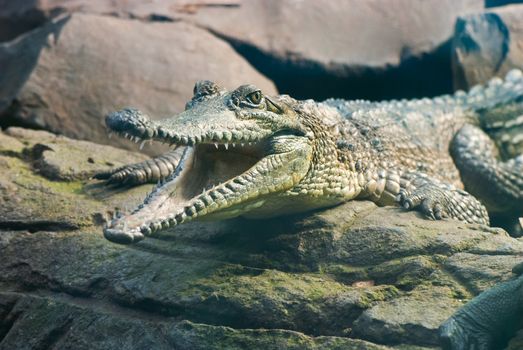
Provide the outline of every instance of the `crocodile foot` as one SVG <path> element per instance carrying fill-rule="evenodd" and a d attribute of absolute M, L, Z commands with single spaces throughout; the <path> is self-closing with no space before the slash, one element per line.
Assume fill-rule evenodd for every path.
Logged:
<path fill-rule="evenodd" d="M 439 188 L 429 183 L 430 184 L 425 184 L 418 188 L 412 191 L 408 191 L 405 189 L 401 189 L 396 199 L 397 202 L 404 208 L 408 210 L 418 210 L 426 216 L 434 220 L 439 220 L 448 217 L 444 209 L 442 204 L 438 198 L 442 195 Z"/>

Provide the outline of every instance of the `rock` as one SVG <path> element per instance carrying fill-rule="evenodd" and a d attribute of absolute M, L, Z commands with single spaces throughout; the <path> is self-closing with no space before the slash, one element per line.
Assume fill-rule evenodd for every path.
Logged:
<path fill-rule="evenodd" d="M 395 1 L 384 8 L 382 1 L 347 1 L 340 3 L 309 0 L 303 1 L 254 0 L 242 2 L 238 7 L 203 7 L 172 15 L 210 29 L 233 44 L 259 71 L 272 78 L 280 91 L 301 98 L 323 99 L 333 97 L 381 99 L 436 95 L 450 91 L 450 62 L 448 57 L 449 47 L 446 43 L 451 36 L 455 19 L 459 15 L 483 10 L 483 1 L 453 1 L 449 0 L 441 1 Z"/>
<path fill-rule="evenodd" d="M 12 40 L 17 36 L 23 33 L 33 29 L 44 23 L 48 19 L 51 14 L 50 13 L 46 13 L 39 8 L 45 2 L 34 0 L 18 1 L 4 0 L 0 0 L 0 42 Z"/>
<path fill-rule="evenodd" d="M 456 88 L 468 90 L 474 85 L 487 83 L 493 76 L 502 77 L 513 68 L 523 69 L 523 28 L 521 24 L 523 20 L 523 5 L 511 5 L 505 7 L 490 9 L 486 12 L 464 16 L 457 19 L 454 35 L 452 42 L 454 84 Z"/>
<path fill-rule="evenodd" d="M 298 1 L 290 0 L 208 1 L 186 0 L 174 2 L 161 0 L 152 2 L 136 1 L 107 1 L 63 0 L 50 2 L 38 2 L 28 8 L 44 15 L 61 11 L 112 14 L 122 17 L 158 21 L 183 21 L 193 23 L 227 41 L 259 71 L 272 79 L 281 91 L 298 98 L 323 99 L 333 97 L 382 99 L 389 98 L 423 97 L 447 93 L 452 90 L 452 76 L 448 42 L 451 37 L 456 16 L 483 11 L 484 0 L 430 0 L 424 1 L 396 0 L 385 8 L 382 1 L 347 1 L 340 3 L 306 0 Z M 243 81 L 250 82 L 249 77 L 245 76 Z"/>
<path fill-rule="evenodd" d="M 470 90 L 474 85 L 487 83 L 494 77 L 503 77 L 511 70 L 516 68 L 523 69 L 523 28 L 521 24 L 523 20 L 523 5 L 512 5 L 504 7 L 489 9 L 488 12 L 466 16 L 458 19 L 453 40 L 453 71 L 455 88 Z M 489 134 L 496 142 L 502 151 L 502 155 L 507 159 L 519 157 L 523 152 L 523 125 L 517 115 L 504 127 L 499 128 L 499 123 L 507 113 L 498 113 L 494 112 L 485 115 L 483 122 L 489 129 Z M 522 229 L 515 224 L 513 231 L 518 233 Z M 514 84 L 510 82 L 505 84 Z"/>
<path fill-rule="evenodd" d="M 461 305 L 461 301 L 447 297 L 453 292 L 447 288 L 432 287 L 419 290 L 407 296 L 380 303 L 364 312 L 354 323 L 354 335 L 381 342 L 386 338 L 388 343 L 400 343 L 404 342 L 430 346 L 439 345 L 438 328 Z"/>
<path fill-rule="evenodd" d="M 158 119 L 180 112 L 192 95 L 192 88 L 196 80 L 209 79 L 218 82 L 229 88 L 234 88 L 248 81 L 258 86 L 269 94 L 276 92 L 273 84 L 255 70 L 226 43 L 206 31 L 184 23 L 146 23 L 135 20 L 125 20 L 103 16 L 75 14 L 70 17 L 60 18 L 14 41 L 0 45 L 0 66 L 8 68 L 0 70 L 0 110 L 5 118 L 27 125 L 48 130 L 71 137 L 122 146 L 131 147 L 131 143 L 127 143 L 120 138 L 108 139 L 103 117 L 108 113 L 126 106 L 134 106 Z"/>
<path fill-rule="evenodd" d="M 508 5 L 510 4 L 521 3 L 523 2 L 522 0 L 486 0 L 485 2 L 485 6 L 488 8 L 491 7 L 496 7 Z"/>
<path fill-rule="evenodd" d="M 385 350 L 389 348 L 354 339 L 331 337 L 311 337 L 295 332 L 283 330 L 236 330 L 228 327 L 199 324 L 186 321 L 178 321 L 174 318 L 164 318 L 153 320 L 143 317 L 126 315 L 115 310 L 108 312 L 104 307 L 115 307 L 103 303 L 86 307 L 81 301 L 72 299 L 66 302 L 42 297 L 12 293 L 0 293 L 0 315 L 4 319 L 0 323 L 0 329 L 8 331 L 0 344 L 2 348 L 31 349 L 48 347 L 51 343 L 55 348 L 66 349 L 153 349 L 208 350 L 229 349 L 233 350 L 250 349 L 296 349 Z M 19 339 L 24 339 L 26 333 L 38 335 L 21 344 Z"/>
<path fill-rule="evenodd" d="M 22 141 L 27 148 L 25 152 L 30 154 L 34 161 L 33 166 L 38 170 L 40 174 L 51 180 L 58 180 L 67 181 L 88 179 L 97 173 L 112 167 L 117 167 L 146 160 L 147 156 L 122 150 L 117 148 L 104 146 L 85 141 L 75 140 L 43 131 L 36 131 L 13 127 L 5 131 L 4 139 L 16 140 L 18 142 Z M 14 150 L 19 150 L 19 147 L 13 147 Z"/>
<path fill-rule="evenodd" d="M 0 215 L 0 349 L 53 346 L 60 349 L 145 348 L 218 349 L 391 349 L 427 349 L 436 347 L 438 325 L 468 300 L 483 290 L 511 277 L 511 267 L 523 257 L 523 241 L 511 237 L 502 230 L 448 221 L 428 221 L 417 214 L 390 207 L 380 208 L 368 201 L 353 201 L 328 210 L 259 222 L 240 219 L 217 222 L 188 223 L 132 246 L 116 245 L 102 238 L 102 226 L 116 202 L 133 206 L 151 188 L 115 189 L 86 178 L 94 165 L 86 160 L 90 157 L 116 163 L 122 157 L 134 158 L 132 153 L 55 136 L 46 132 L 11 129 L 0 135 Z M 34 165 L 39 163 L 57 168 L 52 174 L 70 174 L 49 180 L 49 173 Z M 69 159 L 65 153 L 85 146 L 85 155 Z M 35 152 L 39 145 L 45 146 L 44 152 Z"/>
<path fill-rule="evenodd" d="M 103 146 L 83 141 L 77 141 L 43 131 L 35 131 L 17 128 L 10 128 L 0 135 L 0 208 L 0 228 L 26 230 L 30 231 L 45 230 L 54 231 L 69 230 L 101 223 L 114 213 L 115 207 L 121 208 L 121 203 L 125 202 L 137 204 L 144 198 L 151 186 L 145 186 L 123 193 L 117 190 L 98 185 L 83 186 L 79 181 L 88 179 L 97 172 L 112 166 L 118 166 L 144 160 L 146 156 L 107 146 Z M 109 199 L 107 193 L 113 193 L 118 199 Z"/>

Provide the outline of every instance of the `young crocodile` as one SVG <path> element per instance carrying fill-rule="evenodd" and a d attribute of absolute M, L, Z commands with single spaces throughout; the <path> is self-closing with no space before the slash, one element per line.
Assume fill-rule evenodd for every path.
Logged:
<path fill-rule="evenodd" d="M 253 85 L 244 85 L 230 92 L 209 81 L 197 82 L 192 100 L 187 103 L 185 111 L 174 117 L 154 122 L 137 110 L 125 109 L 107 116 L 106 123 L 111 130 L 135 140 L 153 140 L 170 143 L 176 147 L 173 151 L 154 159 L 99 174 L 95 177 L 114 183 L 136 184 L 153 181 L 161 181 L 137 209 L 110 222 L 104 231 L 106 238 L 119 243 L 136 242 L 157 231 L 196 219 L 221 219 L 241 216 L 257 218 L 275 216 L 331 206 L 353 199 L 369 199 L 380 205 L 392 205 L 398 203 L 407 209 L 417 209 L 431 219 L 451 218 L 470 223 L 489 224 L 489 213 L 509 213 L 515 222 L 523 210 L 523 155 L 518 154 L 523 148 L 523 79 L 521 71 L 515 70 L 509 73 L 504 81 L 495 78 L 485 87 L 477 86 L 467 94 L 463 92 L 431 99 L 380 102 L 331 100 L 320 103 L 311 100 L 297 101 L 286 95 L 268 97 Z M 483 130 L 501 134 L 502 152 Z"/>
<path fill-rule="evenodd" d="M 196 219 L 220 219 L 242 216 L 257 218 L 280 215 L 331 206 L 353 199 L 369 199 L 380 205 L 399 204 L 405 208 L 418 210 L 431 219 L 451 218 L 470 223 L 489 224 L 488 213 L 516 220 L 523 215 L 523 73 L 514 69 L 503 80 L 495 78 L 485 87 L 477 86 L 470 91 L 429 99 L 380 102 L 331 100 L 320 103 L 311 100 L 297 101 L 286 95 L 267 97 L 253 85 L 244 85 L 230 92 L 207 80 L 195 84 L 194 96 L 180 115 L 154 122 L 137 110 L 127 109 L 109 115 L 105 121 L 111 130 L 134 140 L 154 140 L 173 144 L 175 149 L 155 159 L 97 174 L 97 178 L 120 184 L 134 184 L 161 181 L 137 209 L 110 222 L 104 230 L 106 239 L 121 243 L 136 242 L 157 231 Z M 506 297 L 505 291 L 519 288 L 519 280 L 507 286 L 502 285 L 476 303 L 470 303 L 442 326 L 442 337 L 450 349 L 467 349 L 477 343 L 478 339 L 492 339 L 492 333 L 519 309 L 497 314 L 494 328 L 474 321 L 483 310 L 490 311 L 492 295 Z M 521 305 L 520 299 L 513 299 L 511 305 Z"/>

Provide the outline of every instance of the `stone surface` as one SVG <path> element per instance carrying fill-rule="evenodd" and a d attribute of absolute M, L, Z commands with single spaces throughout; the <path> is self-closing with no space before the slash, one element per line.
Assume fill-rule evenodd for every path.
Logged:
<path fill-rule="evenodd" d="M 32 12 L 44 18 L 60 12 L 79 12 L 116 15 L 125 18 L 137 18 L 148 21 L 181 21 L 193 23 L 212 32 L 228 41 L 258 70 L 273 80 L 281 91 L 299 98 L 317 98 L 341 97 L 378 99 L 389 98 L 422 97 L 451 92 L 452 77 L 448 41 L 451 36 L 456 16 L 482 12 L 485 0 L 397 0 L 386 2 L 379 0 L 331 2 L 320 2 L 313 0 L 215 0 L 143 1 L 133 0 L 121 1 L 49 0 L 16 7 L 17 13 L 27 13 L 29 26 Z"/>
<path fill-rule="evenodd" d="M 192 96 L 192 87 L 197 80 L 208 79 L 218 82 L 229 88 L 234 88 L 247 82 L 255 84 L 269 94 L 276 92 L 273 84 L 254 69 L 225 42 L 203 30 L 184 23 L 147 23 L 104 16 L 76 14 L 54 21 L 16 40 L 0 45 L 0 66 L 8 68 L 0 70 L 0 111 L 5 124 L 11 121 L 60 133 L 70 137 L 136 148 L 120 138 L 108 139 L 103 117 L 108 113 L 127 106 L 139 108 L 156 119 L 166 117 L 183 110 L 185 104 Z"/>
<path fill-rule="evenodd" d="M 129 163 L 137 162 L 146 159 L 144 155 L 130 152 L 108 146 L 103 146 L 83 141 L 77 141 L 43 131 L 35 131 L 17 128 L 10 128 L 0 135 L 0 207 L 0 228 L 25 229 L 32 231 L 45 229 L 53 231 L 69 230 L 101 223 L 106 218 L 112 215 L 117 207 L 124 211 L 120 204 L 127 202 L 131 204 L 141 202 L 150 186 L 123 192 L 118 189 L 113 189 L 97 184 L 82 185 L 78 180 L 87 180 L 98 171 L 113 166 L 117 167 Z"/>
<path fill-rule="evenodd" d="M 4 0 L 0 0 L 0 42 L 12 40 L 17 36 L 32 29 L 33 29 L 42 24 L 48 19 L 50 13 L 46 13 L 40 9 L 42 2 L 37 0 L 26 0 L 22 1 Z"/>
<path fill-rule="evenodd" d="M 493 76 L 504 77 L 509 70 L 516 68 L 523 69 L 523 5 L 511 5 L 509 6 L 490 9 L 486 12 L 460 17 L 457 22 L 452 43 L 454 84 L 456 88 L 468 89 L 477 84 L 487 83 Z"/>
<path fill-rule="evenodd" d="M 92 145 L 43 132 L 11 129 L 0 135 L 0 209 L 0 297 L 0 349 L 53 347 L 63 349 L 151 348 L 210 349 L 391 349 L 420 349 L 437 348 L 437 326 L 460 306 L 481 291 L 511 277 L 511 267 L 523 259 L 523 241 L 508 236 L 503 230 L 447 221 L 437 222 L 425 220 L 416 213 L 393 208 L 378 208 L 369 201 L 354 201 L 325 211 L 259 222 L 240 219 L 218 222 L 188 223 L 132 246 L 116 245 L 102 238 L 101 226 L 117 202 L 132 206 L 151 188 L 116 189 L 87 178 L 94 166 L 87 158 L 103 159 L 116 165 L 118 160 L 144 157 L 105 146 Z M 81 148 L 86 150 L 82 157 L 68 157 L 66 153 Z M 48 179 L 49 173 L 70 175 Z M 40 161 L 54 152 L 54 161 Z M 34 151 L 44 145 L 43 152 Z"/>

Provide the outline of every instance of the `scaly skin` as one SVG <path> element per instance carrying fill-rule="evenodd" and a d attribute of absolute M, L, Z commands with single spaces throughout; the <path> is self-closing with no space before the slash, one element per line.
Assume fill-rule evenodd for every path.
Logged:
<path fill-rule="evenodd" d="M 154 122 L 137 110 L 127 109 L 109 115 L 105 121 L 111 130 L 134 140 L 154 140 L 173 144 L 176 150 L 152 160 L 102 173 L 97 176 L 110 182 L 134 184 L 162 180 L 137 209 L 110 222 L 104 230 L 105 237 L 117 243 L 134 243 L 160 230 L 194 220 L 213 220 L 241 216 L 257 218 L 282 215 L 335 205 L 353 199 L 369 199 L 380 205 L 398 204 L 409 210 L 418 210 L 431 219 L 449 218 L 469 223 L 489 224 L 488 210 L 493 215 L 504 215 L 516 223 L 523 214 L 523 79 L 521 71 L 510 71 L 505 80 L 493 79 L 486 87 L 478 86 L 469 92 L 429 99 L 380 102 L 329 100 L 322 103 L 295 100 L 288 96 L 265 96 L 253 85 L 245 85 L 229 92 L 206 80 L 196 84 L 193 98 L 178 116 Z M 479 309 L 490 311 L 491 297 L 480 299 L 447 322 L 443 337 L 452 349 L 473 349 L 476 339 L 489 338 L 498 327 L 474 327 Z"/>
<path fill-rule="evenodd" d="M 254 86 L 246 85 L 229 92 L 208 81 L 196 83 L 194 96 L 180 115 L 154 122 L 137 110 L 128 109 L 108 115 L 106 122 L 111 130 L 135 140 L 154 140 L 173 144 L 177 149 L 155 159 L 100 174 L 97 178 L 106 178 L 109 182 L 134 184 L 163 180 L 136 210 L 112 221 L 104 231 L 108 239 L 123 243 L 135 242 L 159 230 L 197 219 L 220 219 L 238 216 L 267 217 L 331 206 L 353 199 L 367 198 L 382 206 L 398 203 L 408 209 L 417 209 L 431 219 L 451 218 L 470 223 L 489 224 L 487 209 L 475 198 L 480 197 L 491 213 L 504 212 L 515 218 L 521 216 L 523 192 L 523 157 L 513 157 L 504 161 L 497 147 L 482 130 L 481 126 L 494 131 L 522 129 L 523 78 L 520 71 L 511 71 L 505 81 L 496 78 L 486 87 L 475 87 L 471 92 L 420 100 L 380 102 L 329 100 L 322 103 L 295 100 L 286 95 L 266 97 Z M 522 140 L 515 138 L 506 149 L 521 150 Z M 464 191 L 462 180 L 475 197 Z"/>
<path fill-rule="evenodd" d="M 479 295 L 460 309 L 440 327 L 440 338 L 444 350 L 480 350 L 503 349 L 506 342 L 522 324 L 523 316 L 523 275 L 512 280 L 497 285 Z"/>

